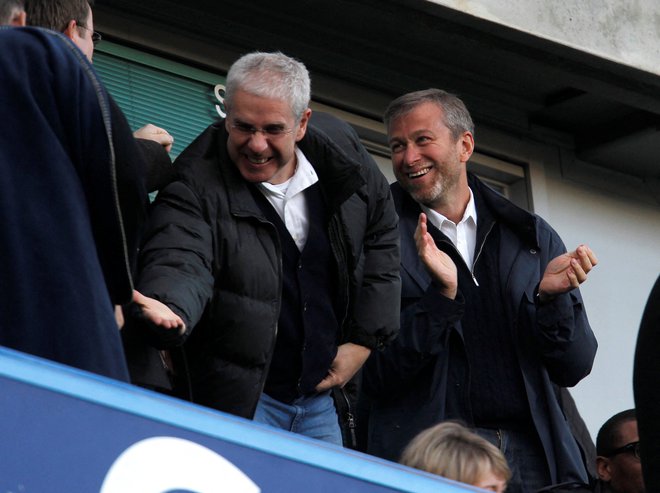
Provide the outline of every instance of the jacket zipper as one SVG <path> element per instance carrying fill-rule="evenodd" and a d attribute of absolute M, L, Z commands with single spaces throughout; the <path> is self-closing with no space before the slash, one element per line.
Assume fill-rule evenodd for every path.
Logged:
<path fill-rule="evenodd" d="M 344 388 L 340 388 L 340 392 L 346 404 L 346 410 L 345 414 L 348 427 L 349 431 L 349 435 L 350 443 L 351 448 L 356 449 L 357 445 L 356 424 L 350 401 L 346 393 Z"/>
<path fill-rule="evenodd" d="M 477 262 L 483 250 L 485 243 L 493 228 L 496 222 L 492 222 L 481 243 L 478 251 L 473 261 L 472 267 L 470 273 L 474 282 L 477 287 L 479 287 L 478 282 L 474 274 L 474 270 Z"/>
<path fill-rule="evenodd" d="M 484 237 L 484 238 L 479 247 L 479 249 L 473 261 L 471 269 L 467 264 L 458 250 L 454 244 L 449 240 L 441 240 L 446 243 L 456 252 L 463 262 L 463 263 L 469 271 L 472 279 L 476 286 L 479 287 L 479 284 L 474 274 L 474 270 L 477 262 L 483 250 L 485 243 L 493 228 L 496 222 L 492 222 L 490 226 Z"/>

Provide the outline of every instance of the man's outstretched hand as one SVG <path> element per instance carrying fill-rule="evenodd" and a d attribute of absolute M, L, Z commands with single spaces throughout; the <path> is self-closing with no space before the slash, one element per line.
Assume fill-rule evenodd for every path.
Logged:
<path fill-rule="evenodd" d="M 166 305 L 155 299 L 143 295 L 136 290 L 133 290 L 133 302 L 140 307 L 142 316 L 149 322 L 158 327 L 169 330 L 173 329 L 178 331 L 179 335 L 183 335 L 186 329 L 185 324 L 181 318 L 176 314 Z"/>

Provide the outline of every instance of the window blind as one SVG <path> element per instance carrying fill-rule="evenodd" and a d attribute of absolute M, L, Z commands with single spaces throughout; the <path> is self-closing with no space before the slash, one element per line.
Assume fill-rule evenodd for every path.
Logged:
<path fill-rule="evenodd" d="M 176 156 L 210 124 L 220 117 L 215 106 L 220 104 L 213 90 L 217 84 L 224 84 L 224 78 L 150 55 L 109 43 L 104 41 L 95 53 L 94 66 L 106 87 L 123 111 L 132 129 L 136 130 L 146 124 L 151 123 L 167 130 L 174 138 L 172 157 Z"/>

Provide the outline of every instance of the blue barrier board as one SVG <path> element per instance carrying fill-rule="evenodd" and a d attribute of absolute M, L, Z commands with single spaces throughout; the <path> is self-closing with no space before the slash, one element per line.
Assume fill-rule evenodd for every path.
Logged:
<path fill-rule="evenodd" d="M 222 413 L 0 347 L 0 434 L 3 452 L 0 462 L 0 493 L 109 493 L 322 492 L 462 492 L 479 490 L 363 454 L 254 423 Z"/>

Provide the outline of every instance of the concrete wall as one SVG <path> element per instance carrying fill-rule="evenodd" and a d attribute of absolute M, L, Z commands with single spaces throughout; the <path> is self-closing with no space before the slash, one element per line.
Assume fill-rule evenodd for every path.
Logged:
<path fill-rule="evenodd" d="M 660 3 L 656 0 L 430 0 L 434 3 L 525 32 L 611 60 L 656 74 L 660 74 Z"/>

